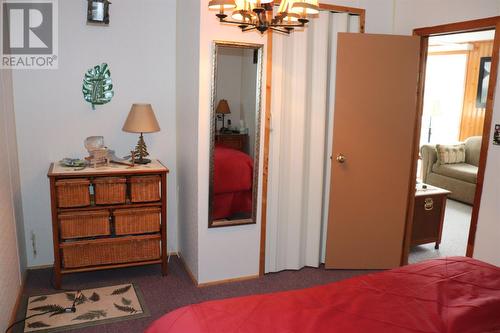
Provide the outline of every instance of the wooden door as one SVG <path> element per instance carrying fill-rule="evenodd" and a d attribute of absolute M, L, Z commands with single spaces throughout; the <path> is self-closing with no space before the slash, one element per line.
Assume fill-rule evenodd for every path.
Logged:
<path fill-rule="evenodd" d="M 407 36 L 356 34 L 340 33 L 338 41 L 338 50 L 333 142 L 328 228 L 327 233 L 326 267 L 345 269 L 377 269 L 399 267 L 402 253 L 410 178 L 413 151 L 412 147 L 416 117 L 416 97 L 418 77 L 420 38 Z"/>

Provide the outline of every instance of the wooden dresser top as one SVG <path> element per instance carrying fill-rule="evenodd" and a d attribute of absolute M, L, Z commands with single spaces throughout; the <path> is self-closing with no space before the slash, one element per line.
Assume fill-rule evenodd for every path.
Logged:
<path fill-rule="evenodd" d="M 142 174 L 153 173 L 167 173 L 170 171 L 158 160 L 152 160 L 151 163 L 144 165 L 137 164 L 133 167 L 112 163 L 108 166 L 104 166 L 95 168 L 89 167 L 82 169 L 70 167 L 64 167 L 57 162 L 51 163 L 48 173 L 48 177 L 69 176 L 69 177 L 88 176 L 96 176 L 106 174 L 106 175 L 113 174 L 134 174 L 138 173 Z"/>
<path fill-rule="evenodd" d="M 415 196 L 422 196 L 441 195 L 447 195 L 451 193 L 450 191 L 435 186 L 419 183 L 421 184 L 417 184 Z M 427 186 L 424 190 L 423 185 Z"/>

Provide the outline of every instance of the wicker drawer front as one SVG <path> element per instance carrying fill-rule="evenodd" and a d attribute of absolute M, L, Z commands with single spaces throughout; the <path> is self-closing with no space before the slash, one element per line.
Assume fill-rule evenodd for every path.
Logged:
<path fill-rule="evenodd" d="M 151 208 L 123 209 L 115 210 L 113 214 L 115 218 L 115 231 L 116 235 L 137 234 L 160 232 L 160 221 L 161 211 L 159 207 L 153 207 Z"/>
<path fill-rule="evenodd" d="M 103 177 L 101 178 L 97 178 L 93 180 L 95 191 L 95 204 L 120 204 L 125 203 L 126 199 L 126 178 L 122 177 Z"/>
<path fill-rule="evenodd" d="M 62 244 L 63 266 L 66 268 L 71 268 L 134 262 L 160 259 L 160 235 L 153 235 L 151 236 L 129 237 L 111 239 L 107 239 L 66 243 Z"/>
<path fill-rule="evenodd" d="M 90 181 L 87 179 L 66 179 L 62 180 L 59 180 L 55 182 L 57 197 L 57 201 L 58 207 L 82 207 L 90 205 L 90 198 L 89 187 Z"/>
<path fill-rule="evenodd" d="M 60 232 L 61 239 L 80 238 L 98 236 L 109 235 L 110 233 L 109 215 L 108 211 L 102 210 L 97 211 L 71 212 L 59 214 Z"/>
<path fill-rule="evenodd" d="M 145 202 L 160 201 L 160 176 L 136 176 L 130 178 L 130 184 L 131 202 Z"/>

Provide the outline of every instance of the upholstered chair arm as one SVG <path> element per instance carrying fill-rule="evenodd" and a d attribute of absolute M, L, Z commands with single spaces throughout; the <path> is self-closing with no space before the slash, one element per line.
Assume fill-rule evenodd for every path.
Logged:
<path fill-rule="evenodd" d="M 423 182 L 425 183 L 427 179 L 428 174 L 432 171 L 432 167 L 437 160 L 437 154 L 435 145 L 434 145 L 427 144 L 422 146 L 420 150 L 422 159 Z"/>

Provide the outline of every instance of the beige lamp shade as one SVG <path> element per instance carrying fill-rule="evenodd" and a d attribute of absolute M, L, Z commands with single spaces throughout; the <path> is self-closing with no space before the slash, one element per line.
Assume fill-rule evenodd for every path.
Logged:
<path fill-rule="evenodd" d="M 247 0 L 248 2 L 258 4 L 260 1 L 260 4 L 270 3 L 274 1 L 272 0 Z"/>
<path fill-rule="evenodd" d="M 319 12 L 319 7 L 318 0 L 296 0 L 298 1 L 294 1 L 292 8 L 292 12 L 299 14 L 303 13 L 308 14 L 318 14 Z"/>
<path fill-rule="evenodd" d="M 122 130 L 126 132 L 137 133 L 149 133 L 156 132 L 160 131 L 160 128 L 151 105 L 152 104 L 133 104 L 127 118 Z"/>
<path fill-rule="evenodd" d="M 250 20 L 256 15 L 253 11 L 254 7 L 255 9 L 255 4 L 250 2 L 246 0 L 236 0 L 236 7 L 233 12 L 231 17 L 233 19 L 241 22 Z"/>
<path fill-rule="evenodd" d="M 209 9 L 231 9 L 236 7 L 235 1 L 233 0 L 210 0 L 208 5 Z"/>
<path fill-rule="evenodd" d="M 221 99 L 218 104 L 216 109 L 216 113 L 223 114 L 229 114 L 231 113 L 230 110 L 227 100 L 223 99 Z"/>

